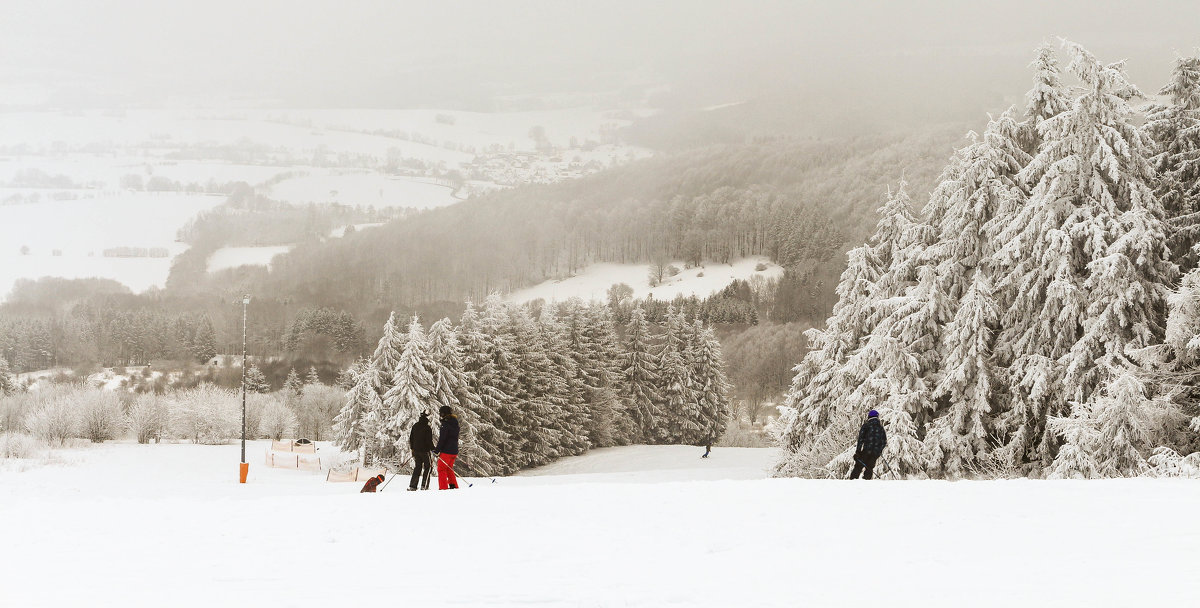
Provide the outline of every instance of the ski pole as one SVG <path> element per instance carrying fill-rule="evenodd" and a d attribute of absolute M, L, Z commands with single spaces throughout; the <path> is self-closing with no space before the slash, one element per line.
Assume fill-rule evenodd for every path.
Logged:
<path fill-rule="evenodd" d="M 457 474 L 453 469 L 453 465 L 447 464 L 446 468 L 454 477 L 457 482 L 460 479 L 467 481 L 467 487 L 473 487 L 473 484 L 466 478 Z M 442 461 L 440 452 L 437 459 L 437 463 L 440 465 Z M 439 486 L 441 485 L 440 472 L 439 473 Z"/>
<path fill-rule="evenodd" d="M 379 488 L 378 492 L 382 492 L 396 475 L 390 475 L 385 481 L 383 485 Z"/>
<path fill-rule="evenodd" d="M 893 470 L 890 461 L 881 458 L 882 463 L 886 466 L 887 475 L 891 478 L 893 477 Z M 881 475 L 882 477 L 882 470 Z"/>

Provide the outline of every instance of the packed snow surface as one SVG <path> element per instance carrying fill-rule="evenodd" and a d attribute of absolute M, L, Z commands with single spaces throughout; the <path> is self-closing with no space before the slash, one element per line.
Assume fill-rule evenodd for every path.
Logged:
<path fill-rule="evenodd" d="M 1199 482 L 1184 480 L 924 482 L 765 479 L 773 450 L 718 448 L 705 460 L 698 447 L 635 447 L 601 450 L 513 478 L 471 480 L 475 485 L 451 492 L 407 492 L 401 477 L 380 494 L 358 494 L 358 483 L 325 483 L 323 474 L 262 466 L 265 441 L 249 445 L 250 483 L 236 484 L 239 447 L 225 446 L 108 444 L 87 449 L 60 451 L 52 464 L 0 467 L 0 533 L 8 549 L 0 554 L 0 606 L 358 606 L 400 602 L 406 606 L 1074 606 L 1191 605 L 1199 589 Z"/>
<path fill-rule="evenodd" d="M 664 278 L 663 283 L 652 288 L 649 284 L 649 264 L 625 264 L 599 263 L 590 265 L 567 279 L 546 281 L 537 285 L 512 292 L 508 298 L 513 301 L 524 302 L 540 299 L 548 301 L 562 301 L 577 297 L 587 301 L 605 299 L 607 290 L 614 284 L 625 283 L 634 289 L 634 298 L 643 299 L 651 295 L 658 300 L 670 300 L 679 295 L 705 297 L 724 288 L 736 279 L 747 280 L 757 275 L 765 279 L 781 277 L 784 270 L 764 257 L 749 257 L 727 264 L 710 263 L 702 267 L 684 269 L 683 262 L 672 262 L 681 271 L 676 276 Z M 765 270 L 757 272 L 756 268 L 760 263 L 766 266 Z"/>

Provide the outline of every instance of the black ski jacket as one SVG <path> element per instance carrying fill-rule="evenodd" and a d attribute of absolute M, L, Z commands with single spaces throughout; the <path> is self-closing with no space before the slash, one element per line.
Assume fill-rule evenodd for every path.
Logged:
<path fill-rule="evenodd" d="M 457 417 L 453 414 L 449 416 L 441 419 L 441 423 L 438 443 L 434 450 L 440 453 L 457 455 L 459 450 L 459 423 Z"/>
<path fill-rule="evenodd" d="M 413 426 L 410 433 L 410 447 L 413 452 L 419 454 L 426 454 L 430 452 L 434 446 L 433 442 L 432 429 L 426 416 L 422 415 L 419 419 Z"/>
<path fill-rule="evenodd" d="M 877 457 L 881 455 L 887 443 L 886 433 L 878 417 L 871 417 L 862 426 L 858 435 L 856 453 Z"/>

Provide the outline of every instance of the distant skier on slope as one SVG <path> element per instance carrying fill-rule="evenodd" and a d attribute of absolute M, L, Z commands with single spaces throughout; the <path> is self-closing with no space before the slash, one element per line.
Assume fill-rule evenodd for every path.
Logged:
<path fill-rule="evenodd" d="M 368 493 L 366 492 L 374 493 L 378 491 L 377 489 L 383 482 L 385 478 L 382 473 L 367 480 L 367 481 L 359 493 Z"/>
<path fill-rule="evenodd" d="M 430 453 L 434 447 L 431 427 L 429 422 L 428 413 L 422 411 L 418 420 L 413 426 L 410 433 L 410 448 L 412 452 L 414 461 L 412 477 L 408 491 L 428 490 L 431 467 Z"/>
<path fill-rule="evenodd" d="M 705 439 L 704 443 L 706 450 L 702 457 L 703 458 L 708 458 L 712 450 L 713 438 L 709 437 Z"/>
<path fill-rule="evenodd" d="M 437 473 L 439 484 L 439 490 L 452 489 L 457 489 L 457 480 L 452 467 L 458 454 L 459 430 L 459 422 L 449 406 L 443 406 L 439 409 L 440 423 L 439 441 L 433 451 L 433 455 L 437 458 Z"/>
<path fill-rule="evenodd" d="M 861 473 L 865 480 L 873 479 L 873 470 L 877 460 L 881 455 L 887 443 L 886 434 L 876 410 L 871 410 L 866 421 L 862 426 L 858 435 L 856 450 L 854 457 L 855 464 L 851 472 L 850 479 L 858 479 Z"/>

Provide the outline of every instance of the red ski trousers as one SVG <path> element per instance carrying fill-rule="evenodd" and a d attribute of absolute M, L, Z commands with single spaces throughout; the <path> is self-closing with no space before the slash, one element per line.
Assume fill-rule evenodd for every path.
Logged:
<path fill-rule="evenodd" d="M 438 485 L 440 490 L 445 490 L 452 486 L 457 487 L 457 480 L 452 468 L 457 456 L 456 454 L 443 454 L 438 455 L 437 469 Z"/>

